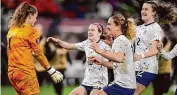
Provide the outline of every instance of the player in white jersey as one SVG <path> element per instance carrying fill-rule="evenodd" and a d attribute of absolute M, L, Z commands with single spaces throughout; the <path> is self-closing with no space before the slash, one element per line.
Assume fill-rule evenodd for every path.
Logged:
<path fill-rule="evenodd" d="M 102 65 L 108 67 L 113 68 L 114 74 L 114 82 L 108 86 L 103 88 L 102 90 L 96 91 L 90 94 L 93 95 L 133 95 L 134 92 L 136 87 L 136 86 L 135 65 L 133 61 L 133 52 L 131 44 L 132 39 L 135 37 L 135 24 L 133 19 L 126 19 L 123 15 L 119 14 L 117 15 L 113 15 L 113 16 L 109 18 L 107 25 L 107 30 L 110 36 L 111 34 L 114 40 L 112 44 L 112 47 L 111 52 L 100 49 L 97 43 L 95 42 L 92 43 L 92 48 L 99 54 L 110 60 L 111 61 L 105 61 L 97 57 L 93 57 L 88 60 L 90 60 L 99 65 Z"/>
<path fill-rule="evenodd" d="M 140 25 L 136 28 L 136 32 L 135 51 L 135 55 L 136 73 L 137 88 L 134 94 L 135 95 L 139 95 L 146 89 L 150 82 L 152 82 L 155 78 L 158 73 L 158 63 L 156 55 L 158 54 L 157 44 L 161 39 L 162 35 L 161 33 L 162 31 L 160 26 L 161 25 L 158 24 L 164 25 L 162 24 L 168 24 L 175 19 L 173 11 L 172 6 L 168 6 L 168 4 L 164 5 L 165 4 L 161 4 L 159 7 L 155 2 L 151 1 L 148 1 L 144 3 L 141 11 L 141 18 L 144 22 L 144 24 Z M 156 22 L 155 19 L 160 13 L 159 22 L 159 24 Z M 166 14 L 163 13 L 167 12 L 166 13 Z M 168 21 L 169 20 L 171 21 Z"/>
<path fill-rule="evenodd" d="M 74 44 L 71 44 L 63 41 L 59 39 L 52 38 L 48 38 L 49 41 L 50 39 L 56 42 L 63 47 L 67 49 L 77 49 L 83 51 L 85 51 L 86 57 L 86 65 L 85 76 L 81 86 L 78 87 L 73 90 L 70 94 L 71 95 L 90 95 L 90 92 L 94 89 L 100 89 L 108 84 L 108 74 L 107 67 L 106 67 L 99 65 L 94 64 L 90 61 L 87 59 L 94 56 L 96 56 L 103 60 L 107 61 L 107 59 L 102 56 L 98 54 L 92 49 L 90 48 L 91 42 L 92 41 L 94 40 L 95 41 L 98 43 L 99 47 L 100 48 L 104 50 L 109 51 L 111 50 L 111 47 L 101 40 L 100 38 L 102 35 L 104 30 L 102 25 L 98 23 L 93 23 L 95 24 L 91 24 L 88 29 L 88 39 L 82 42 Z"/>

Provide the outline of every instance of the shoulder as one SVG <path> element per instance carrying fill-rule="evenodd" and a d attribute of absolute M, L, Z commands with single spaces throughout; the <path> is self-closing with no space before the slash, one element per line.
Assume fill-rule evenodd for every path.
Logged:
<path fill-rule="evenodd" d="M 136 27 L 135 30 L 137 32 L 138 32 L 142 31 L 141 27 L 142 29 L 142 25 L 140 25 Z"/>
<path fill-rule="evenodd" d="M 81 42 L 85 43 L 89 43 L 89 40 L 87 39 Z"/>
<path fill-rule="evenodd" d="M 123 35 L 122 35 L 118 37 L 114 40 L 113 45 L 117 45 L 115 46 L 120 45 L 126 46 L 130 44 L 131 44 L 129 40 Z"/>
<path fill-rule="evenodd" d="M 24 27 L 24 31 L 25 31 L 27 35 L 35 35 L 40 36 L 39 32 L 33 27 Z"/>
<path fill-rule="evenodd" d="M 153 30 L 151 31 L 157 30 L 161 30 L 161 26 L 156 22 L 154 23 L 150 25 L 149 24 L 149 29 Z"/>
<path fill-rule="evenodd" d="M 89 41 L 88 43 L 88 40 L 84 40 L 84 41 L 76 43 L 75 45 L 78 46 L 84 47 L 88 45 Z"/>
<path fill-rule="evenodd" d="M 177 49 L 177 44 L 173 47 Z"/>
<path fill-rule="evenodd" d="M 156 21 L 153 25 L 156 27 L 161 28 L 161 27 Z"/>
<path fill-rule="evenodd" d="M 120 42 L 127 43 L 129 40 L 123 35 L 121 35 L 115 39 L 115 42 Z"/>
<path fill-rule="evenodd" d="M 87 40 L 85 40 L 81 42 L 78 42 L 85 45 L 89 43 L 89 42 L 88 38 Z"/>

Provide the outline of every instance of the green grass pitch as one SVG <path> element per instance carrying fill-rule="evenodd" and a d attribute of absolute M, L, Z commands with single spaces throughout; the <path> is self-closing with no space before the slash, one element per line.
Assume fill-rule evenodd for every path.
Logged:
<path fill-rule="evenodd" d="M 41 93 L 40 91 L 40 95 L 55 95 L 55 93 L 52 85 L 45 85 L 41 87 L 40 86 Z M 1 86 L 1 95 L 17 95 L 15 91 L 12 86 Z M 63 95 L 69 95 L 70 92 L 76 87 L 78 86 L 65 86 L 64 89 Z M 151 85 L 148 87 L 148 89 L 141 95 L 154 95 L 152 93 L 153 89 Z M 174 92 L 170 91 L 166 94 L 163 95 L 174 95 Z"/>

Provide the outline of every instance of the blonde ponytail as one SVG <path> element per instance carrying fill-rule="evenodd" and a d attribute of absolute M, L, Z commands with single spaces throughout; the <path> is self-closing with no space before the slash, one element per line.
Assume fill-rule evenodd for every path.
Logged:
<path fill-rule="evenodd" d="M 134 41 L 136 33 L 135 32 L 136 25 L 134 19 L 130 18 L 128 18 L 127 21 L 128 25 L 127 23 L 128 27 L 127 25 L 127 30 L 125 34 L 125 35 L 132 43 Z"/>
<path fill-rule="evenodd" d="M 24 2 L 20 4 L 16 9 L 11 18 L 9 22 L 9 28 L 12 27 L 22 27 L 22 26 L 25 22 L 25 21 L 29 14 L 30 14 L 34 15 L 37 11 L 38 10 L 34 7 L 36 6 L 31 5 L 27 2 Z"/>

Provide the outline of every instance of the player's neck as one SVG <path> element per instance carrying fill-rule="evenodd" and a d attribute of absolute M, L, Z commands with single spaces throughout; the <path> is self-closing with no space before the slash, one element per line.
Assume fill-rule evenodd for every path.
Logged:
<path fill-rule="evenodd" d="M 95 39 L 96 42 L 98 43 L 100 40 L 100 38 Z"/>
<path fill-rule="evenodd" d="M 144 22 L 145 26 L 146 25 L 150 24 L 156 21 L 154 19 L 150 19 L 150 20 Z"/>
<path fill-rule="evenodd" d="M 121 35 L 123 35 L 123 33 L 119 33 L 115 35 L 114 38 L 116 38 Z"/>
<path fill-rule="evenodd" d="M 34 24 L 27 20 L 26 19 L 25 24 L 29 24 L 30 26 L 34 26 Z"/>
<path fill-rule="evenodd" d="M 89 39 L 91 42 L 96 41 L 98 43 L 100 40 L 100 38 L 95 38 L 97 39 Z"/>

